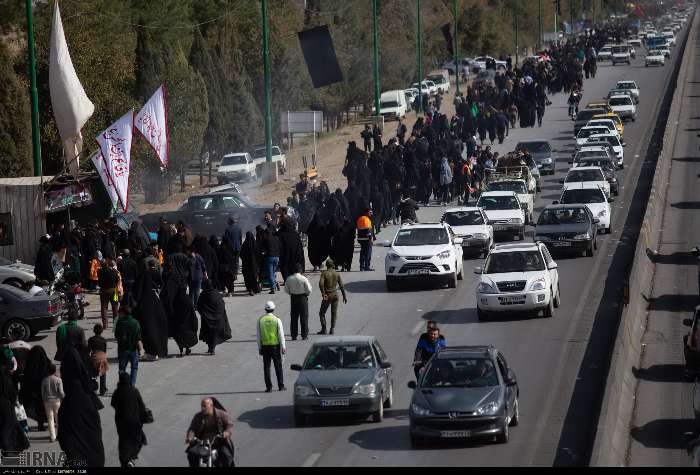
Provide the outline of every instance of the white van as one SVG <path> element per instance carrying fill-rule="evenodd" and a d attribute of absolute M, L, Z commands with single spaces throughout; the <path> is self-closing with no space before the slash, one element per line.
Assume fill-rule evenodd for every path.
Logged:
<path fill-rule="evenodd" d="M 405 118 L 408 108 L 406 97 L 404 90 L 390 90 L 382 93 L 380 99 L 381 114 L 385 119 L 392 119 Z"/>
<path fill-rule="evenodd" d="M 445 69 L 431 71 L 428 75 L 426 79 L 433 81 L 441 92 L 444 94 L 448 93 L 450 88 L 450 83 L 449 70 Z"/>

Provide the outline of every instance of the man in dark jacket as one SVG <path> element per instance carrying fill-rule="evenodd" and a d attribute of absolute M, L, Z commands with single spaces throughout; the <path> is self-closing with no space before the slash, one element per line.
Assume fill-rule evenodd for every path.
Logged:
<path fill-rule="evenodd" d="M 234 466 L 234 448 L 231 438 L 233 431 L 233 423 L 231 422 L 228 414 L 219 403 L 218 408 L 214 398 L 207 397 L 202 400 L 201 407 L 202 410 L 195 415 L 192 420 L 186 435 L 186 443 L 191 444 L 194 438 L 201 440 L 206 440 L 208 439 L 212 441 L 212 448 L 217 450 L 218 456 L 216 460 L 216 466 L 221 467 L 230 467 Z M 197 467 L 199 463 L 200 458 L 195 452 L 188 449 L 187 455 L 190 467 Z M 218 435 L 224 438 L 213 440 Z"/>
<path fill-rule="evenodd" d="M 52 282 L 55 277 L 51 263 L 52 253 L 52 248 L 49 241 L 49 237 L 47 235 L 40 238 L 40 245 L 35 262 L 34 272 L 37 279 L 46 282 Z"/>
<path fill-rule="evenodd" d="M 238 266 L 242 242 L 243 233 L 236 217 L 233 216 L 228 218 L 228 225 L 223 235 L 228 238 L 228 242 L 234 258 L 234 265 L 232 270 L 233 274 L 233 280 L 237 280 Z"/>
<path fill-rule="evenodd" d="M 131 257 L 131 253 L 129 249 L 124 249 L 118 261 L 117 268 L 121 275 L 124 294 L 123 300 L 128 303 L 131 296 L 131 292 L 138 273 L 138 266 L 135 260 Z"/>
<path fill-rule="evenodd" d="M 427 332 L 421 335 L 417 344 L 414 357 L 414 372 L 417 380 L 419 379 L 421 370 L 438 350 L 446 346 L 445 338 L 440 335 L 440 331 L 435 322 L 429 320 L 428 325 Z"/>

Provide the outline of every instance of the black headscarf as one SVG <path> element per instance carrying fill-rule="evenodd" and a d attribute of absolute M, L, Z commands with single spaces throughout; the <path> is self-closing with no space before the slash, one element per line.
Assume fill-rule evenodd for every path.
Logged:
<path fill-rule="evenodd" d="M 49 374 L 49 366 L 52 364 L 43 347 L 39 345 L 35 345 L 29 350 L 21 383 L 21 388 L 19 394 L 20 401 L 24 405 L 28 415 L 39 422 L 45 421 L 45 413 L 41 393 L 41 386 L 43 381 Z"/>
<path fill-rule="evenodd" d="M 197 309 L 201 317 L 200 340 L 209 343 L 219 344 L 231 338 L 232 334 L 226 313 L 225 304 L 222 295 L 212 287 L 209 280 L 205 281 L 197 303 Z"/>
<path fill-rule="evenodd" d="M 17 398 L 17 394 L 15 386 L 9 375 L 5 371 L 0 371 L 0 450 L 5 451 L 13 451 L 17 450 L 17 421 L 14 408 Z"/>
<path fill-rule="evenodd" d="M 123 466 L 130 460 L 137 458 L 142 446 L 147 444 L 147 440 L 143 430 L 143 418 L 146 411 L 146 407 L 137 388 L 131 385 L 129 373 L 119 373 L 119 382 L 117 388 L 113 394 L 111 401 L 111 405 L 115 410 L 115 422 L 119 439 L 118 447 L 120 460 Z"/>

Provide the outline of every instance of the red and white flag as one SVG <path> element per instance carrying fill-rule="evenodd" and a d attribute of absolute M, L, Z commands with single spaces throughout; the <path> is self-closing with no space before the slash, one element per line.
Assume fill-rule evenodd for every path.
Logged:
<path fill-rule="evenodd" d="M 163 168 L 167 167 L 169 160 L 169 147 L 167 119 L 167 106 L 165 90 L 165 86 L 160 86 L 136 116 L 135 121 L 135 127 L 151 146 L 159 159 Z"/>
<path fill-rule="evenodd" d="M 119 199 L 117 195 L 115 187 L 112 183 L 103 157 L 101 151 L 97 150 L 90 158 L 102 181 L 112 204 L 112 209 L 116 209 L 119 204 Z"/>
<path fill-rule="evenodd" d="M 126 212 L 128 207 L 129 176 L 130 166 L 130 155 L 133 137 L 134 119 L 134 114 L 132 109 L 116 122 L 96 137 L 96 139 L 101 151 L 104 163 L 123 210 Z"/>

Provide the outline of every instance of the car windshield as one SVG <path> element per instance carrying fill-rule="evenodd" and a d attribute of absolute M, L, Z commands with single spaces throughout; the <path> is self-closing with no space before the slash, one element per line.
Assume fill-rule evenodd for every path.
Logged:
<path fill-rule="evenodd" d="M 484 224 L 484 220 L 482 215 L 480 211 L 475 210 L 471 211 L 461 211 L 446 213 L 444 218 L 447 223 L 452 226 L 459 226 L 482 225 Z"/>
<path fill-rule="evenodd" d="M 0 256 L 0 266 L 5 266 L 13 264 L 11 263 L 13 262 L 9 260 L 4 257 Z"/>
<path fill-rule="evenodd" d="M 266 148 L 262 147 L 254 150 L 253 154 L 253 158 L 257 159 L 266 157 Z M 280 150 L 279 147 L 273 146 L 272 149 L 272 156 L 282 155 Z"/>
<path fill-rule="evenodd" d="M 621 146 L 621 145 L 619 141 L 615 135 L 609 135 L 605 134 L 598 137 L 593 138 L 599 141 L 603 141 L 614 147 L 617 146 Z"/>
<path fill-rule="evenodd" d="M 329 370 L 352 369 L 365 369 L 377 367 L 369 344 L 361 344 L 327 345 L 317 345 L 312 348 L 304 364 L 303 370 Z"/>
<path fill-rule="evenodd" d="M 602 191 L 599 189 L 568 189 L 570 190 L 565 190 L 561 197 L 560 203 L 565 204 L 578 204 L 601 203 L 605 203 L 605 198 Z"/>
<path fill-rule="evenodd" d="M 589 219 L 584 209 L 580 208 L 561 208 L 559 209 L 545 209 L 540 215 L 537 224 L 540 225 L 576 224 L 580 223 L 584 223 Z"/>
<path fill-rule="evenodd" d="M 495 367 L 493 363 L 489 358 L 463 358 L 450 360 L 444 359 L 435 359 L 428 367 L 421 381 L 421 387 L 426 388 L 444 388 L 448 387 L 469 388 L 477 388 L 498 386 L 499 382 Z"/>
<path fill-rule="evenodd" d="M 616 88 L 621 89 L 632 89 L 636 88 L 634 84 L 632 83 L 623 82 L 619 82 L 618 84 L 617 82 Z"/>
<path fill-rule="evenodd" d="M 223 166 L 239 165 L 243 165 L 248 164 L 244 155 L 236 155 L 234 156 L 227 156 L 223 157 L 221 164 Z"/>
<path fill-rule="evenodd" d="M 614 97 L 609 100 L 611 106 L 618 106 L 631 105 L 632 103 L 630 98 L 628 97 Z"/>
<path fill-rule="evenodd" d="M 611 171 L 615 168 L 613 164 L 610 160 L 597 160 L 587 159 L 581 161 L 580 164 L 582 166 L 595 166 L 605 170 L 606 171 Z"/>
<path fill-rule="evenodd" d="M 525 149 L 532 154 L 551 153 L 551 148 L 548 142 L 522 142 L 517 144 L 515 150 Z"/>
<path fill-rule="evenodd" d="M 491 253 L 487 259 L 484 269 L 484 274 L 493 274 L 517 272 L 541 271 L 545 268 L 543 260 L 539 250 L 533 250 L 531 251 L 520 251 L 497 253 Z"/>
<path fill-rule="evenodd" d="M 442 228 L 409 228 L 407 229 L 400 229 L 397 234 L 394 244 L 394 246 L 417 246 L 449 244 L 449 238 L 446 229 Z"/>
<path fill-rule="evenodd" d="M 602 181 L 604 179 L 600 170 L 594 169 L 587 170 L 573 170 L 568 173 L 566 179 L 565 183 L 576 182 Z"/>
<path fill-rule="evenodd" d="M 626 53 L 628 52 L 628 47 L 624 46 L 615 46 L 617 47 L 613 47 L 612 50 L 613 54 Z"/>
<path fill-rule="evenodd" d="M 381 102 L 380 107 L 383 108 L 398 108 L 399 106 L 398 102 L 396 101 L 383 101 L 385 102 Z"/>
<path fill-rule="evenodd" d="M 517 199 L 513 196 L 481 196 L 478 202 L 477 206 L 485 210 L 501 210 L 518 209 L 520 208 Z"/>
<path fill-rule="evenodd" d="M 604 157 L 608 155 L 603 151 L 581 151 L 583 152 L 579 152 L 576 156 L 576 160 L 580 160 L 585 158 L 594 157 L 599 157 L 603 156 Z"/>
<path fill-rule="evenodd" d="M 487 185 L 487 191 L 512 191 L 518 194 L 527 194 L 527 189 L 525 183 L 521 181 L 499 181 L 495 182 L 492 182 Z"/>
<path fill-rule="evenodd" d="M 590 135 L 600 134 L 608 131 L 609 130 L 605 127 L 597 127 L 593 128 L 582 128 L 577 136 L 577 138 L 586 138 L 592 136 Z"/>

